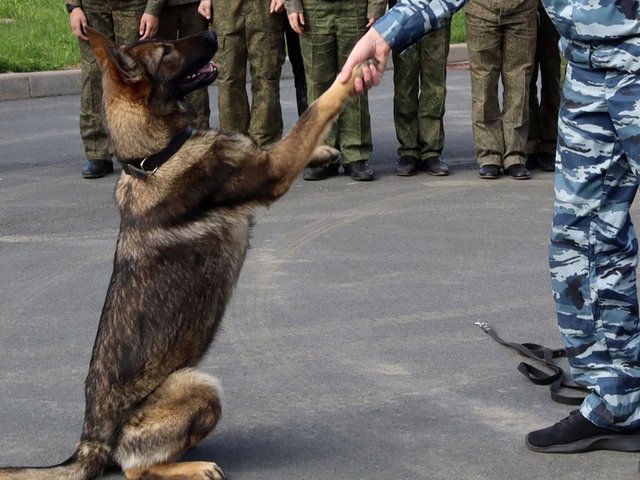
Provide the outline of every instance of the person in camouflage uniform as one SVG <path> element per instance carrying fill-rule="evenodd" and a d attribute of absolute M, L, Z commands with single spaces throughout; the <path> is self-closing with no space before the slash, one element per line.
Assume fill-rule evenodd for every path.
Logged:
<path fill-rule="evenodd" d="M 328 89 L 355 43 L 385 10 L 386 0 L 285 0 L 288 18 L 292 28 L 299 34 L 307 81 L 308 101 L 312 102 Z M 354 180 L 365 181 L 374 179 L 374 171 L 366 164 L 372 152 L 371 128 L 367 97 L 363 95 L 349 100 L 325 140 L 326 144 L 341 150 L 345 174 L 349 174 Z M 320 180 L 339 173 L 339 163 L 323 167 L 306 169 L 303 174 L 304 180 Z"/>
<path fill-rule="evenodd" d="M 561 89 L 561 59 L 558 47 L 559 34 L 544 9 L 543 4 L 539 0 L 538 15 L 538 31 L 533 74 L 530 85 L 529 100 L 529 122 L 528 137 L 526 149 L 527 155 L 526 167 L 531 170 L 538 168 L 543 171 L 554 171 L 555 165 L 555 153 L 557 138 L 557 128 Z M 541 84 L 540 92 L 538 95 L 538 77 Z"/>
<path fill-rule="evenodd" d="M 393 77 L 394 87 L 393 108 L 395 131 L 399 143 L 397 164 L 394 174 L 401 176 L 413 176 L 421 169 L 432 175 L 443 176 L 450 174 L 448 167 L 440 158 L 444 145 L 445 136 L 443 119 L 445 112 L 447 62 L 450 40 L 450 21 L 445 26 L 419 41 L 417 45 L 403 56 L 393 52 Z M 396 4 L 396 0 L 391 0 L 388 5 L 392 7 Z"/>
<path fill-rule="evenodd" d="M 533 70 L 537 25 L 537 0 L 519 0 L 508 2 L 497 0 L 471 0 L 464 9 L 471 78 L 472 100 L 472 125 L 475 151 L 480 168 L 479 173 L 481 178 L 492 179 L 499 178 L 502 166 L 505 173 L 518 181 L 530 178 L 529 171 L 525 168 L 528 127 L 528 90 Z M 503 101 L 501 110 L 498 97 L 500 79 L 503 86 Z"/>
<path fill-rule="evenodd" d="M 164 0 L 71 0 L 65 5 L 69 13 L 72 32 L 78 38 L 81 57 L 81 96 L 80 133 L 88 161 L 83 165 L 82 174 L 83 178 L 99 178 L 113 171 L 109 138 L 102 114 L 102 94 L 101 73 L 83 30 L 87 25 L 99 31 L 118 44 L 129 44 L 141 38 L 150 38 L 156 35 L 161 10 Z"/>
<path fill-rule="evenodd" d="M 215 57 L 220 72 L 217 80 L 218 92 L 219 129 L 228 132 L 241 132 L 250 136 L 263 148 L 274 144 L 282 137 L 283 127 L 279 85 L 282 66 L 285 58 L 283 33 L 284 19 L 282 15 L 270 12 L 270 0 L 201 0 L 199 10 L 204 16 L 213 21 L 213 27 L 218 36 L 218 50 Z M 246 89 L 246 70 L 247 60 L 250 68 L 252 101 L 250 107 Z"/>
<path fill-rule="evenodd" d="M 165 5 L 161 13 L 157 37 L 162 40 L 173 40 L 204 31 L 210 27 L 208 21 L 198 12 L 199 0 L 165 0 Z M 197 90 L 187 95 L 187 99 L 194 106 L 197 116 L 193 125 L 197 129 L 204 130 L 209 129 L 210 107 L 208 90 L 206 87 Z"/>
<path fill-rule="evenodd" d="M 588 5 L 574 0 L 543 0 L 546 11 L 561 35 L 560 47 L 568 63 L 559 115 L 559 135 L 556 154 L 555 199 L 549 256 L 551 280 L 560 330 L 574 379 L 590 389 L 579 409 L 552 426 L 531 432 L 525 437 L 529 449 L 541 452 L 575 453 L 596 450 L 640 451 L 640 322 L 637 292 L 638 240 L 629 213 L 640 182 L 640 6 L 637 2 L 614 2 L 595 0 Z M 363 72 L 364 80 L 356 83 L 356 93 L 380 82 L 391 47 L 401 52 L 452 15 L 467 0 L 401 0 L 399 4 L 380 20 L 355 46 L 340 75 L 340 80 L 346 82 L 354 65 L 373 58 L 378 62 Z"/>
<path fill-rule="evenodd" d="M 638 189 L 640 170 L 640 34 L 640 6 L 636 3 L 596 1 L 592 8 L 574 6 L 573 14 L 580 27 L 566 17 L 568 0 L 545 0 L 545 8 L 561 35 L 561 48 L 568 63 L 560 108 L 555 181 L 555 199 L 550 251 L 551 277 L 560 328 L 575 379 L 592 389 L 578 412 L 559 424 L 530 434 L 528 438 L 529 447 L 539 451 L 585 451 L 600 448 L 640 452 L 640 321 L 638 315 L 637 283 L 638 243 L 629 211 Z M 557 439 L 567 432 L 570 441 L 559 447 Z M 588 439 L 580 438 L 582 430 L 592 432 Z"/>

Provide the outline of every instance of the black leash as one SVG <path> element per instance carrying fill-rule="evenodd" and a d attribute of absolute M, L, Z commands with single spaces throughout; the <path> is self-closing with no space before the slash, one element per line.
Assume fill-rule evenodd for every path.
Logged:
<path fill-rule="evenodd" d="M 516 351 L 521 355 L 542 364 L 553 373 L 550 374 L 522 361 L 516 368 L 532 382 L 537 385 L 550 385 L 550 397 L 556 402 L 569 405 L 580 405 L 589 389 L 574 382 L 557 363 L 554 359 L 566 356 L 566 349 L 553 349 L 532 343 L 526 343 L 522 344 L 504 341 L 486 322 L 476 322 L 475 324 L 497 342 Z M 562 392 L 568 390 L 574 392 L 571 396 Z"/>

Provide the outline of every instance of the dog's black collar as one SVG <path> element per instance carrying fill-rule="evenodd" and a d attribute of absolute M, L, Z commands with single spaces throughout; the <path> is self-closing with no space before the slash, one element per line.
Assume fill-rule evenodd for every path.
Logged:
<path fill-rule="evenodd" d="M 141 159 L 130 160 L 125 162 L 119 160 L 122 166 L 123 172 L 136 178 L 141 179 L 145 179 L 155 173 L 158 168 L 176 153 L 193 134 L 196 131 L 191 127 L 187 127 L 172 139 L 165 149 L 157 153 Z"/>

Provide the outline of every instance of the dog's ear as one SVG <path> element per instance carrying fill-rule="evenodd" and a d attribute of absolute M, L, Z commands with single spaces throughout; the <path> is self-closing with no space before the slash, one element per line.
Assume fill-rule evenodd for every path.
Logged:
<path fill-rule="evenodd" d="M 127 82 L 135 82 L 142 79 L 136 60 L 125 53 L 116 46 L 111 40 L 101 33 L 90 27 L 86 27 L 85 31 L 94 54 L 102 71 L 105 73 L 109 72 L 116 75 L 123 80 Z"/>

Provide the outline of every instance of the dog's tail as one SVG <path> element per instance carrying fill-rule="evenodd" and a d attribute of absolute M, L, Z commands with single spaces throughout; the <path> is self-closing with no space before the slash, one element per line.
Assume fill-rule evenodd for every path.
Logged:
<path fill-rule="evenodd" d="M 81 442 L 74 453 L 69 459 L 62 463 L 54 466 L 44 467 L 12 467 L 0 468 L 0 480 L 89 480 L 94 478 L 100 476 L 108 464 L 109 456 L 105 448 L 86 442 Z"/>

